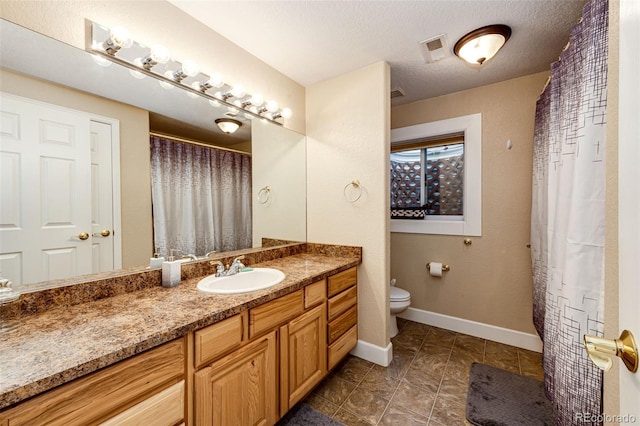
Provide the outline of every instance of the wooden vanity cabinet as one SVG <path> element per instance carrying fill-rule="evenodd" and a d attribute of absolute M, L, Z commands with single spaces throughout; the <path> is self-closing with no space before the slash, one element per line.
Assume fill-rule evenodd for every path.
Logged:
<path fill-rule="evenodd" d="M 194 416 L 196 425 L 272 425 L 326 377 L 328 371 L 347 355 L 357 342 L 357 273 L 355 267 L 309 285 L 303 288 L 260 305 L 195 332 L 193 366 L 196 370 L 194 374 Z"/>
<path fill-rule="evenodd" d="M 282 416 L 308 393 L 325 377 L 327 372 L 326 319 L 326 304 L 321 304 L 295 319 L 280 328 L 280 415 Z"/>
<path fill-rule="evenodd" d="M 58 387 L 23 402 L 0 413 L 0 425 L 76 425 L 100 424 L 117 425 L 143 424 L 151 418 L 154 425 L 174 426 L 185 419 L 185 406 L 184 402 L 185 388 L 185 360 L 184 339 L 180 338 L 164 344 Z"/>
<path fill-rule="evenodd" d="M 327 285 L 328 303 L 328 352 L 327 356 L 328 366 L 328 370 L 333 369 L 351 350 L 357 343 L 357 268 L 354 267 L 329 277 Z"/>
<path fill-rule="evenodd" d="M 195 373 L 195 417 L 196 425 L 272 425 L 276 423 L 277 393 L 277 355 L 276 332 L 274 331 L 248 344 Z"/>

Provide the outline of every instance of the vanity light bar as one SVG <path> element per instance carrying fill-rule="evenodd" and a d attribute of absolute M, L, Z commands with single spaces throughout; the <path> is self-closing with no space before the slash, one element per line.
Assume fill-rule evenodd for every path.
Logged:
<path fill-rule="evenodd" d="M 220 105 L 243 111 L 247 118 L 257 118 L 282 125 L 277 119 L 282 118 L 287 119 L 291 117 L 292 113 L 290 108 L 279 108 L 277 102 L 271 101 L 265 104 L 260 95 L 252 95 L 245 93 L 244 89 L 239 85 L 232 86 L 223 82 L 219 74 L 211 76 L 199 72 L 196 64 L 191 61 L 179 62 L 171 59 L 167 50 L 159 44 L 149 48 L 132 40 L 124 29 L 118 27 L 113 30 L 91 21 L 90 34 L 87 34 L 86 50 L 99 58 L 101 62 L 105 60 L 119 64 L 129 69 L 136 78 L 148 76 L 158 80 L 166 88 L 178 87 L 194 97 L 200 96 L 209 100 L 212 105 Z M 208 89 L 216 89 L 214 96 L 207 93 Z"/>

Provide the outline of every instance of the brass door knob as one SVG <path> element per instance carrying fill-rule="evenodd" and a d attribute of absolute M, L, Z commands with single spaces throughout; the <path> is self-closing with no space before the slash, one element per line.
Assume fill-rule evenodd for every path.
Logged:
<path fill-rule="evenodd" d="M 634 372 L 638 371 L 638 348 L 632 333 L 627 330 L 623 330 L 619 338 L 614 340 L 588 335 L 584 335 L 584 343 L 590 359 L 601 369 L 605 371 L 609 371 L 613 363 L 611 356 L 614 355 L 620 357 L 629 371 Z"/>
<path fill-rule="evenodd" d="M 87 240 L 89 238 L 89 234 L 86 232 L 82 232 L 78 234 L 78 238 L 81 240 Z"/>
<path fill-rule="evenodd" d="M 111 234 L 110 230 L 106 229 L 105 229 L 101 231 L 102 232 L 91 234 L 96 237 L 100 236 L 103 237 L 107 237 Z"/>

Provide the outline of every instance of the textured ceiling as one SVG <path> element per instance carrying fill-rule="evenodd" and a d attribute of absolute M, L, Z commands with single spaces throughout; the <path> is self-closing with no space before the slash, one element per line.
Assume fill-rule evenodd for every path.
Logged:
<path fill-rule="evenodd" d="M 168 0 L 173 4 L 292 79 L 305 86 L 384 60 L 391 64 L 391 89 L 401 88 L 407 96 L 392 100 L 394 105 L 411 102 L 547 70 L 557 58 L 568 40 L 571 29 L 581 16 L 583 0 L 434 0 L 412 1 L 228 1 Z M 447 35 L 450 51 L 458 39 L 471 30 L 494 23 L 508 24 L 513 30 L 510 40 L 495 58 L 479 69 L 468 66 L 453 55 L 432 64 L 426 63 L 420 42 L 441 34 Z"/>

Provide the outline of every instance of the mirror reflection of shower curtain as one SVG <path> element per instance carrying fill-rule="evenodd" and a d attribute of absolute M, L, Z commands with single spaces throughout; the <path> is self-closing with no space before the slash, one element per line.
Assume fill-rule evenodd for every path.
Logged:
<path fill-rule="evenodd" d="M 248 248 L 252 245 L 251 212 L 251 159 L 249 155 L 173 141 L 168 139 L 151 136 L 151 173 L 154 229 L 154 245 L 161 255 L 168 256 L 171 249 L 178 250 L 176 256 L 191 254 L 201 256 L 212 250 L 220 252 Z"/>
<path fill-rule="evenodd" d="M 568 47 L 557 62 L 552 64 L 550 81 L 537 103 L 535 119 L 531 237 L 534 290 L 534 323 L 543 343 L 543 361 L 546 393 L 553 403 L 556 425 L 582 424 L 585 417 L 597 418 L 602 412 L 602 374 L 589 359 L 583 344 L 583 334 L 603 335 L 604 327 L 605 152 L 606 138 L 608 24 L 608 0 L 592 0 L 584 5 L 582 21 L 573 28 Z"/>

